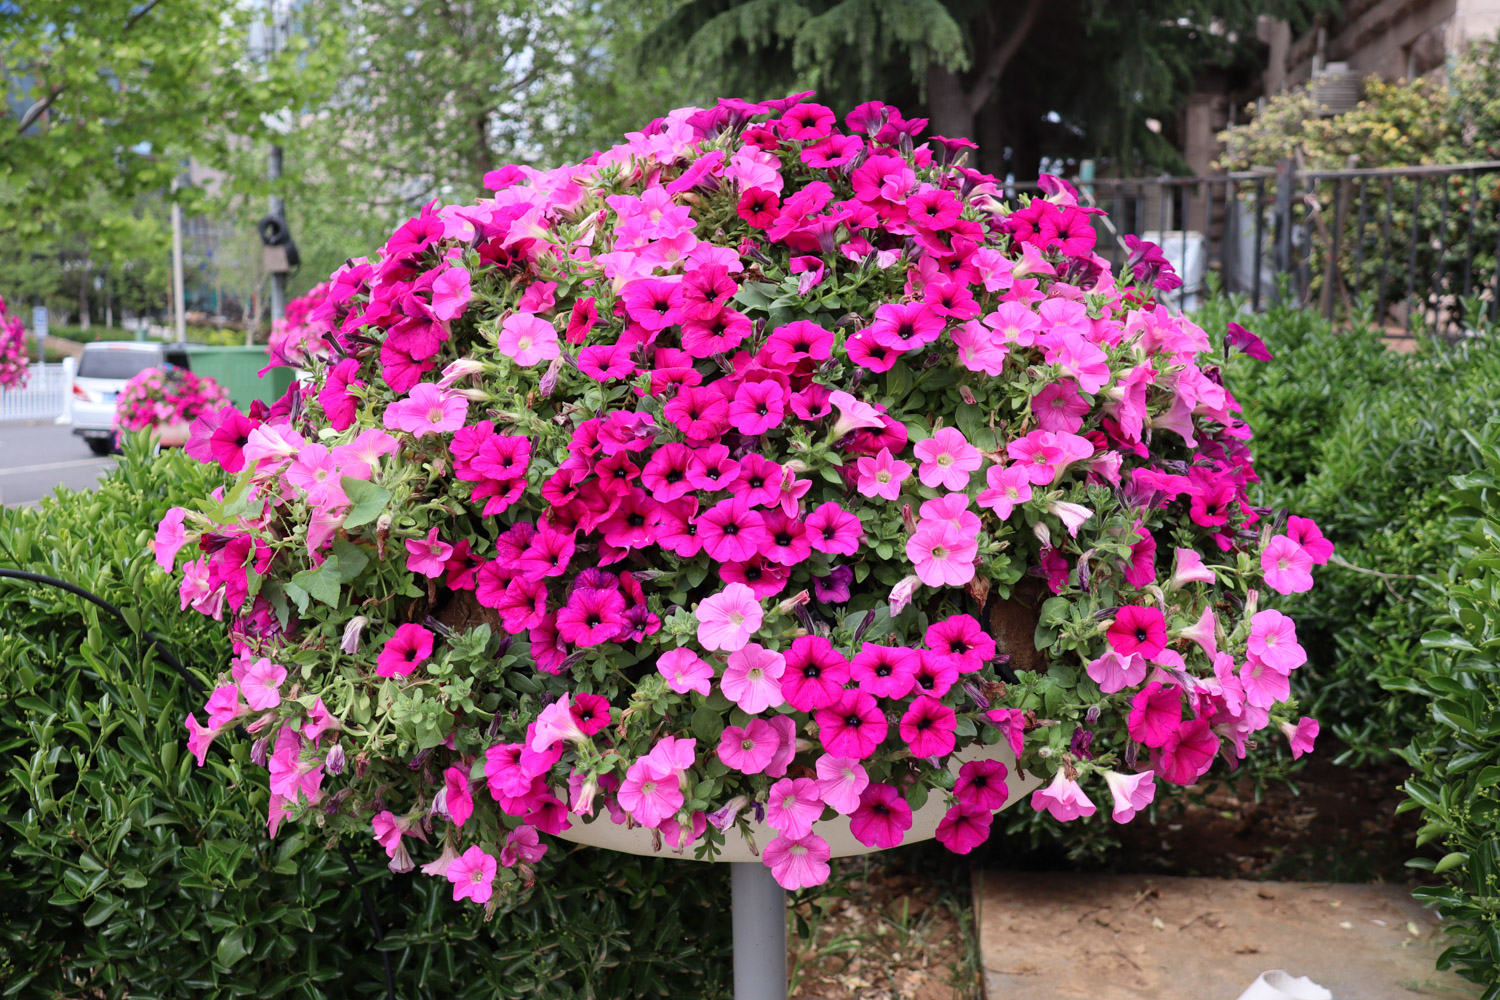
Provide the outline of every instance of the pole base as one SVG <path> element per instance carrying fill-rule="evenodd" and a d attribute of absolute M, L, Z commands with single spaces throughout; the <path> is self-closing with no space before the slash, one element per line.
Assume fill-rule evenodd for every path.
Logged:
<path fill-rule="evenodd" d="M 786 1000 L 788 995 L 786 909 L 786 892 L 776 882 L 769 869 L 760 862 L 731 862 L 734 984 L 734 1000 Z"/>

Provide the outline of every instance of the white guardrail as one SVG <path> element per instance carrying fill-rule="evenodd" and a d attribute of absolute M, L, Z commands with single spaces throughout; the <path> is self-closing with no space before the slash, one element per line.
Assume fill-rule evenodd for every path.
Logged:
<path fill-rule="evenodd" d="M 34 363 L 29 366 L 30 374 L 27 386 L 23 389 L 0 390 L 0 421 L 47 420 L 66 422 L 70 411 L 71 392 L 76 362 L 74 358 L 64 358 L 61 363 L 53 364 Z"/>

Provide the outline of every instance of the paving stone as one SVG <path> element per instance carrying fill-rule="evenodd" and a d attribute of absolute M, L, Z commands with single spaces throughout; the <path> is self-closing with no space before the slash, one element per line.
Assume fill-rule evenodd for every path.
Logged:
<path fill-rule="evenodd" d="M 986 1000 L 1235 1000 L 1261 972 L 1278 969 L 1309 978 L 1331 991 L 1335 1000 L 1397 1000 L 1474 998 L 1478 991 L 1457 977 L 1435 971 L 1434 960 L 1446 941 L 1435 915 L 1412 900 L 1404 887 L 1387 885 L 1265 882 L 1148 876 L 1113 876 L 988 871 L 975 873 L 974 896 Z"/>

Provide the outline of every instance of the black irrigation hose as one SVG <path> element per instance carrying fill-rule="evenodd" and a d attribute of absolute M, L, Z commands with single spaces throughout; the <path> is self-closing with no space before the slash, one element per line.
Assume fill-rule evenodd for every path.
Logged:
<path fill-rule="evenodd" d="M 128 626 L 129 622 L 118 608 L 92 592 L 61 579 L 37 573 L 0 567 L 0 579 L 9 578 L 55 587 L 91 602 Z M 338 846 L 342 857 L 360 895 L 376 942 L 384 940 L 383 928 L 373 901 L 362 882 L 359 870 L 346 845 L 341 841 Z M 156 636 L 146 631 L 145 637 L 160 658 L 182 676 L 194 691 L 201 694 L 207 689 L 205 684 L 189 672 L 181 662 Z M 395 982 L 389 952 L 381 950 L 388 1000 L 396 1000 Z"/>

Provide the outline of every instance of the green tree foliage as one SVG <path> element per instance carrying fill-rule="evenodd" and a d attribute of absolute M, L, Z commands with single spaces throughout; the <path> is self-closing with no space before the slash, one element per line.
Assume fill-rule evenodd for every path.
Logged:
<path fill-rule="evenodd" d="M 1128 4 L 1089 0 L 733 0 L 687 0 L 645 39 L 641 52 L 643 63 L 680 63 L 689 74 L 699 101 L 720 94 L 763 98 L 801 89 L 818 89 L 821 100 L 842 110 L 875 98 L 906 107 L 925 107 L 936 133 L 974 138 L 981 146 L 981 166 L 990 171 L 1034 175 L 1042 157 L 1106 155 L 1119 173 L 1145 165 L 1178 165 L 1180 161 L 1168 142 L 1146 125 L 1148 117 L 1173 121 L 1199 70 L 1251 60 L 1259 15 L 1285 17 L 1302 26 L 1312 12 L 1335 7 L 1329 0 L 1191 0 L 1146 0 Z"/>

